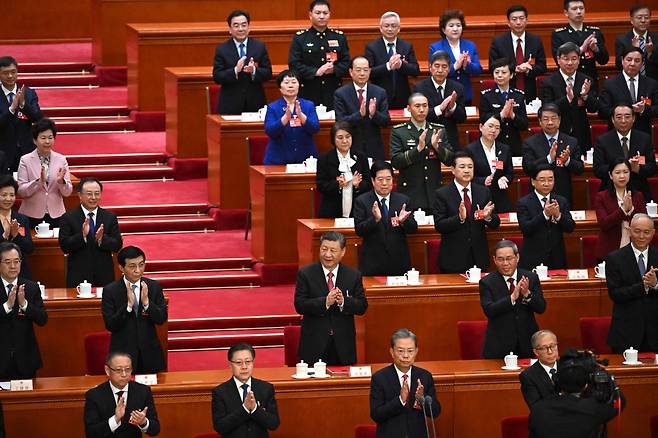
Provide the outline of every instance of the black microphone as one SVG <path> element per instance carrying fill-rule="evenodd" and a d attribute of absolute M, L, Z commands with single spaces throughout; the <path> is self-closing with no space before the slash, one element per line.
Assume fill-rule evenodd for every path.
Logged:
<path fill-rule="evenodd" d="M 432 426 L 433 438 L 436 438 L 436 433 L 432 408 L 432 397 L 428 395 L 423 398 L 429 407 L 430 417 L 430 421 Z M 428 433 L 428 438 L 429 436 L 429 431 Z"/>
<path fill-rule="evenodd" d="M 427 414 L 426 410 L 425 401 L 426 400 L 425 396 L 421 395 L 421 396 L 417 398 L 417 400 L 422 406 L 424 421 L 426 430 L 427 438 L 430 438 L 429 429 L 427 423 Z"/>

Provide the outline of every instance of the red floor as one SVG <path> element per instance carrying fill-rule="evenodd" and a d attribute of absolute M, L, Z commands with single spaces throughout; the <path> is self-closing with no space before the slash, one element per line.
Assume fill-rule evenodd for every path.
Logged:
<path fill-rule="evenodd" d="M 55 149 L 59 152 L 65 155 L 89 155 L 112 154 L 149 153 L 164 153 L 166 145 L 166 139 L 165 132 L 133 132 L 131 133 L 105 133 L 93 134 L 89 133 L 79 134 L 62 134 L 57 136 Z"/>
<path fill-rule="evenodd" d="M 194 180 L 177 181 L 127 182 L 109 182 L 104 184 L 103 189 L 103 195 L 102 203 L 106 206 L 141 205 L 154 205 L 183 203 L 188 204 L 207 203 L 208 198 L 207 189 L 207 179 L 196 179 Z"/>
<path fill-rule="evenodd" d="M 127 87 L 100 87 L 98 88 L 37 88 L 37 94 L 39 98 L 39 103 L 41 108 L 56 107 L 105 107 L 109 106 L 127 107 Z"/>
<path fill-rule="evenodd" d="M 91 52 L 91 43 L 68 43 L 66 44 L 33 44 L 11 45 L 0 45 L 0 53 L 13 56 L 19 64 L 24 63 L 49 62 L 90 62 L 92 57 Z"/>

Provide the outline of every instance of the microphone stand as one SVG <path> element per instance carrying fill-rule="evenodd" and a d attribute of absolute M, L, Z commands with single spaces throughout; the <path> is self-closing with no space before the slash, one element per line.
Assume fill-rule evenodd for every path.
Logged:
<path fill-rule="evenodd" d="M 426 410 L 425 401 L 426 400 L 425 396 L 419 396 L 418 401 L 422 406 L 424 421 L 425 426 L 426 430 L 427 438 L 431 438 L 429 433 L 429 429 L 427 423 L 427 414 Z"/>
<path fill-rule="evenodd" d="M 429 396 L 425 396 L 425 403 L 426 401 L 429 407 L 430 417 L 430 422 L 432 426 L 433 436 L 433 438 L 436 438 L 436 431 L 435 427 L 433 414 L 432 409 L 432 397 L 428 395 Z M 428 433 L 428 438 L 429 436 L 429 431 Z"/>

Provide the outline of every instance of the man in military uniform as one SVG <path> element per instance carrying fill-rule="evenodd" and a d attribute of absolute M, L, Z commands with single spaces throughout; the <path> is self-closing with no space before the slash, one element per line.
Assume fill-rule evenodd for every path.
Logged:
<path fill-rule="evenodd" d="M 422 93 L 415 93 L 410 96 L 408 103 L 408 109 L 411 114 L 411 120 L 397 125 L 392 129 L 390 140 L 391 164 L 400 171 L 397 182 L 398 192 L 406 195 L 413 201 L 413 205 L 422 209 L 431 215 L 431 203 L 434 198 L 434 193 L 441 185 L 441 162 L 448 166 L 452 165 L 453 149 L 447 139 L 446 129 L 443 125 L 426 121 L 429 109 L 428 99 Z"/>
<path fill-rule="evenodd" d="M 328 24 L 330 16 L 330 7 L 327 0 L 314 0 L 310 3 L 309 16 L 312 26 L 305 30 L 298 31 L 292 41 L 289 52 L 289 68 L 297 72 L 301 79 L 300 97 L 313 101 L 317 105 L 323 104 L 329 110 L 333 109 L 334 92 L 341 85 L 341 79 L 347 72 L 350 65 L 350 58 L 347 40 L 342 31 L 328 28 Z"/>
<path fill-rule="evenodd" d="M 560 46 L 567 42 L 574 42 L 580 49 L 580 63 L 577 70 L 593 79 L 593 89 L 598 93 L 598 78 L 596 64 L 603 65 L 607 64 L 609 57 L 603 34 L 597 26 L 584 25 L 585 3 L 581 0 L 564 0 L 564 13 L 569 22 L 567 26 L 555 29 L 552 33 L 552 53 L 556 63 L 558 62 L 557 51 Z"/>

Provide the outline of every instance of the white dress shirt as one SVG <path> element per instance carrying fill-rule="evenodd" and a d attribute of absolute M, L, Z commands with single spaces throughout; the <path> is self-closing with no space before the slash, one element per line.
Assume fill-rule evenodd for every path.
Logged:
<path fill-rule="evenodd" d="M 18 286 L 18 278 L 14 279 L 12 283 L 11 283 L 7 282 L 4 278 L 2 278 L 2 282 L 5 288 L 5 291 L 7 291 L 7 285 L 12 284 L 12 290 L 17 292 Z M 8 304 L 6 301 L 3 305 L 4 309 L 6 313 L 7 314 L 11 313 L 12 309 L 13 308 L 9 308 Z M 18 305 L 22 311 L 25 312 L 28 306 L 28 303 L 26 299 L 25 301 L 25 305 L 23 306 Z M 18 301 L 18 297 L 16 297 L 16 301 Z"/>
<path fill-rule="evenodd" d="M 516 56 L 516 52 L 517 42 L 520 37 L 521 41 L 521 45 L 524 56 L 525 54 L 525 37 L 526 35 L 525 30 L 521 36 L 516 35 L 512 32 L 510 32 L 511 38 L 512 38 L 513 48 L 514 55 Z"/>
<path fill-rule="evenodd" d="M 411 377 L 412 365 L 406 373 L 404 373 L 400 370 L 394 364 L 394 368 L 397 374 L 398 379 L 400 384 L 401 389 L 402 387 L 404 382 L 403 375 L 407 374 L 407 383 L 410 389 L 411 385 Z M 401 396 L 400 398 L 399 396 L 400 403 L 405 407 L 406 403 L 402 402 Z M 413 397 L 410 393 L 409 396 L 409 397 Z M 408 403 L 409 399 L 408 397 L 407 401 Z"/>
<path fill-rule="evenodd" d="M 110 381 L 109 384 L 113 394 L 115 402 L 118 404 L 118 397 L 117 393 L 120 391 L 123 391 L 122 397 L 124 401 L 126 406 L 127 406 L 128 391 L 129 385 L 128 383 L 123 389 L 116 388 Z M 113 433 L 122 425 L 122 421 L 117 422 L 113 414 L 108 420 L 108 424 L 112 433 Z M 146 418 L 146 422 L 144 426 L 138 426 L 140 430 L 144 433 L 148 430 L 149 424 L 149 420 L 150 419 Z M 123 419 L 129 420 L 130 416 L 130 412 L 126 409 Z"/>
<path fill-rule="evenodd" d="M 243 408 L 249 413 L 252 413 L 257 409 L 258 405 L 252 410 L 251 411 L 247 409 L 244 405 L 243 395 L 243 391 L 242 387 L 243 383 L 241 382 L 240 382 L 234 375 L 233 380 L 236 385 L 241 401 L 242 399 L 243 406 L 242 404 Z M 249 391 L 253 391 L 252 386 L 252 382 L 251 377 L 245 382 L 247 385 L 247 394 Z"/>

